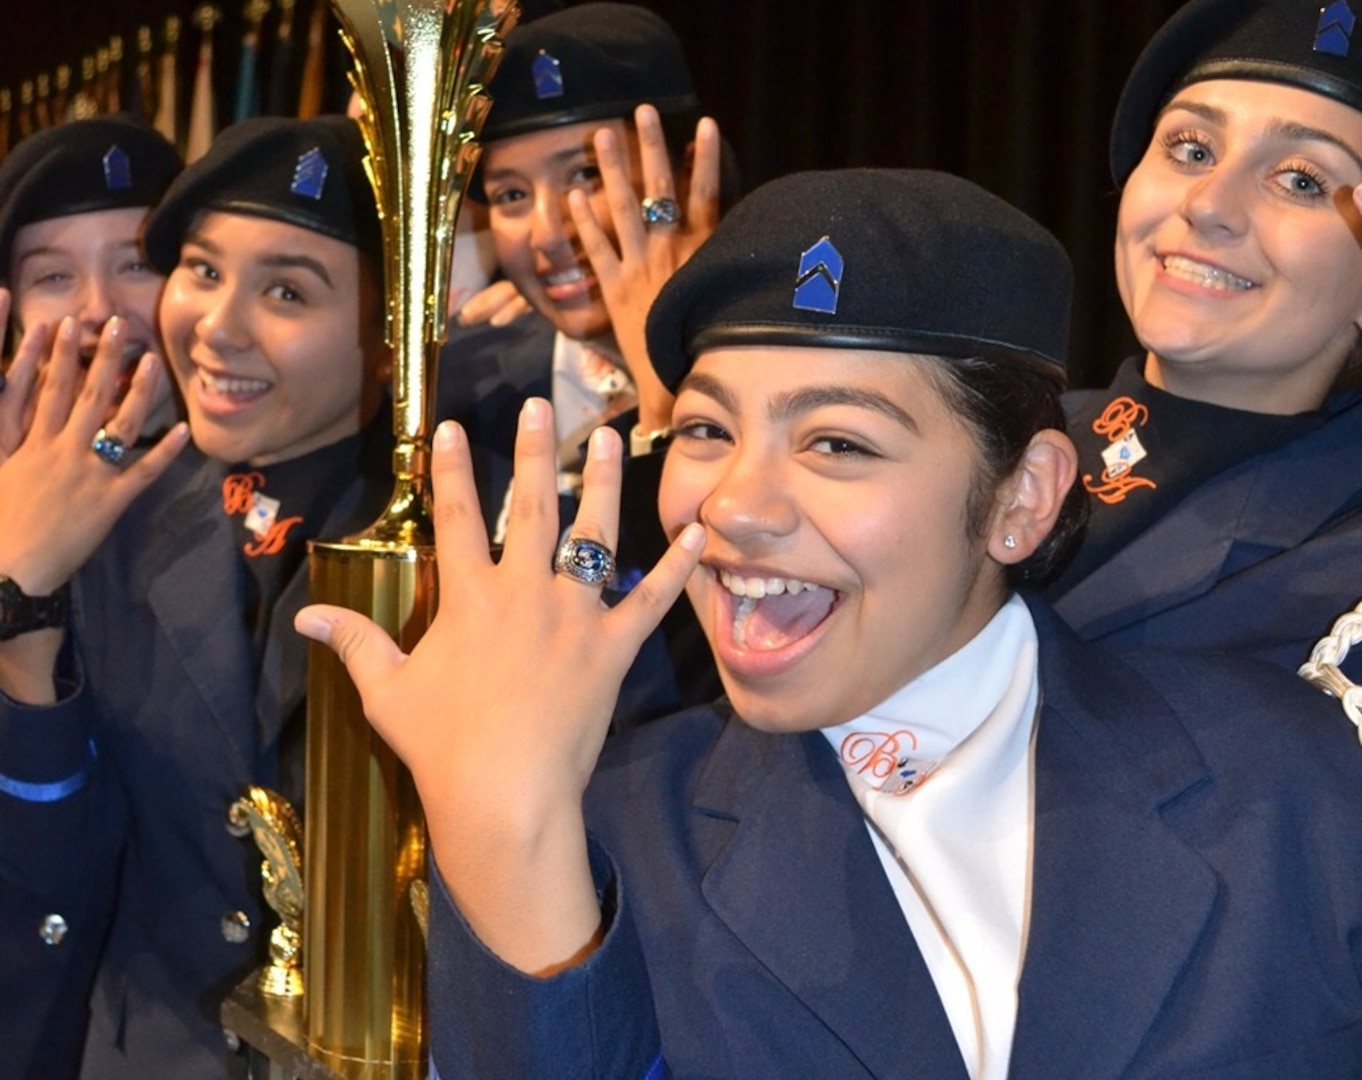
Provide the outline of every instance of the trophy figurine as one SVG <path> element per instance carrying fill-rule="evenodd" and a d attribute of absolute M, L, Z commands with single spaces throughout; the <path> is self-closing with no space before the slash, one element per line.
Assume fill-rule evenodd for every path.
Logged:
<path fill-rule="evenodd" d="M 490 103 L 484 91 L 501 56 L 501 37 L 513 24 L 518 9 L 509 0 L 331 0 L 355 64 L 351 80 L 364 106 L 360 121 L 368 152 L 367 165 L 382 219 L 388 304 L 387 338 L 394 351 L 394 494 L 380 519 L 358 537 L 309 545 L 312 600 L 351 607 L 372 617 L 408 651 L 431 622 L 436 604 L 434 549 L 428 495 L 434 372 L 445 329 L 447 283 L 456 215 L 479 154 L 476 140 Z M 424 818 L 409 773 L 369 727 L 348 674 L 330 651 L 314 644 L 310 652 L 307 743 L 306 884 L 303 936 L 305 1030 L 310 1053 L 343 1076 L 420 1077 L 425 1069 L 423 908 L 426 861 Z"/>
<path fill-rule="evenodd" d="M 263 856 L 262 873 L 265 900 L 282 919 L 270 936 L 270 964 L 261 970 L 257 984 L 262 993 L 277 998 L 297 998 L 303 994 L 302 975 L 299 966 L 304 895 L 301 846 L 303 842 L 302 830 L 294 810 L 283 797 L 263 787 L 253 785 L 229 808 L 229 827 L 236 836 L 252 835 Z"/>

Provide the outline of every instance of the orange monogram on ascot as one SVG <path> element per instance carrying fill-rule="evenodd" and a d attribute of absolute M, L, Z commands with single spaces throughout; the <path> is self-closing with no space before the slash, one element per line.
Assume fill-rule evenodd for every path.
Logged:
<path fill-rule="evenodd" d="M 879 781 L 886 780 L 900 763 L 900 758 L 917 747 L 917 739 L 911 731 L 901 730 L 890 734 L 854 732 L 846 737 L 842 744 L 840 755 L 844 764 Z"/>
<path fill-rule="evenodd" d="M 250 510 L 253 504 L 253 495 L 256 488 L 264 482 L 264 475 L 257 471 L 246 473 L 238 473 L 230 474 L 223 479 L 222 492 L 224 511 L 229 515 L 237 515 L 244 514 Z"/>
<path fill-rule="evenodd" d="M 244 545 L 243 550 L 247 556 L 254 557 L 276 554 L 283 549 L 287 535 L 291 528 L 302 520 L 301 515 L 274 521 L 264 535 L 259 537 L 257 542 Z"/>
<path fill-rule="evenodd" d="M 1085 490 L 1109 506 L 1122 502 L 1131 491 L 1140 488 L 1155 489 L 1157 485 L 1147 478 L 1132 475 L 1132 467 L 1145 455 L 1141 447 L 1132 461 L 1114 460 L 1104 454 L 1108 462 L 1097 482 L 1090 474 L 1085 474 L 1083 479 Z M 1096 434 L 1105 436 L 1112 445 L 1133 442 L 1138 448 L 1138 439 L 1134 434 L 1134 428 L 1146 424 L 1149 415 L 1147 407 L 1124 396 L 1111 401 L 1091 426 Z"/>

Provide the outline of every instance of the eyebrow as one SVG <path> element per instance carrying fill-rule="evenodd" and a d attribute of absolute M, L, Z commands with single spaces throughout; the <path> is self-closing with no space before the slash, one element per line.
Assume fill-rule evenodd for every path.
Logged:
<path fill-rule="evenodd" d="M 581 146 L 570 146 L 550 154 L 544 159 L 544 164 L 552 166 L 560 166 L 581 161 L 588 164 L 595 164 L 596 160 L 594 149 L 589 143 Z M 523 173 L 519 167 L 505 166 L 499 168 L 488 166 L 486 170 L 485 180 L 499 179 L 510 176 L 518 176 Z"/>
<path fill-rule="evenodd" d="M 335 285 L 326 267 L 314 257 L 295 253 L 281 253 L 264 256 L 256 260 L 257 265 L 270 269 L 300 269 L 310 271 L 330 288 L 334 289 Z M 194 245 L 203 249 L 210 254 L 219 257 L 224 254 L 224 250 L 220 245 L 198 233 L 186 234 L 182 246 Z"/>
<path fill-rule="evenodd" d="M 843 406 L 865 409 L 879 413 L 914 433 L 919 432 L 919 427 L 912 415 L 897 404 L 878 392 L 858 387 L 836 384 L 807 387 L 796 391 L 776 395 L 767 406 L 768 416 L 775 421 L 787 421 L 824 407 Z M 736 398 L 724 384 L 711 376 L 701 373 L 692 373 L 683 380 L 680 388 L 707 395 L 730 412 L 738 412 Z"/>
<path fill-rule="evenodd" d="M 1345 154 L 1362 170 L 1362 155 L 1346 142 L 1330 132 L 1289 120 L 1274 118 L 1269 121 L 1265 129 L 1268 136 L 1290 141 L 1318 142 L 1333 146 Z M 1186 111 L 1218 126 L 1226 126 L 1229 119 L 1225 110 L 1198 102 L 1182 101 L 1175 99 L 1161 113 L 1159 117 L 1173 111 Z"/>
<path fill-rule="evenodd" d="M 67 248 L 49 245 L 43 245 L 24 251 L 17 259 L 17 263 L 21 265 L 31 258 L 52 256 L 65 257 L 71 254 Z M 123 251 L 129 249 L 140 250 L 138 242 L 134 237 L 111 246 L 114 251 Z"/>

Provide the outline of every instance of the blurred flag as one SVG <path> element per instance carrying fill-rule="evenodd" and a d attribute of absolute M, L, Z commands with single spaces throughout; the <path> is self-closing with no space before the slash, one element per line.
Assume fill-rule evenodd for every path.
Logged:
<path fill-rule="evenodd" d="M 181 23 L 180 17 L 172 15 L 167 18 L 162 52 L 159 58 L 154 126 L 173 146 L 181 147 L 177 106 L 178 90 L 176 75 Z"/>
<path fill-rule="evenodd" d="M 201 35 L 192 93 L 188 129 L 185 148 L 185 161 L 188 165 L 207 152 L 216 131 L 216 113 L 213 82 L 213 31 L 222 14 L 210 4 L 203 4 L 194 12 L 194 20 L 201 30 Z"/>
<path fill-rule="evenodd" d="M 55 122 L 61 123 L 71 119 L 71 80 L 72 72 L 70 66 L 66 64 L 59 64 L 55 72 L 53 95 L 50 110 Z"/>
<path fill-rule="evenodd" d="M 34 103 L 34 85 L 32 80 L 24 80 L 20 87 L 20 101 L 18 113 L 16 119 L 16 130 L 19 140 L 33 133 L 34 127 L 33 107 Z"/>
<path fill-rule="evenodd" d="M 247 26 L 242 41 L 237 79 L 234 120 L 239 121 L 258 115 L 260 110 L 260 92 L 257 72 L 262 20 L 271 8 L 268 0 L 249 0 L 242 12 Z"/>
<path fill-rule="evenodd" d="M 108 48 L 108 62 L 104 95 L 102 100 L 103 111 L 110 113 L 123 111 L 124 105 L 123 68 L 124 50 L 122 36 L 115 35 L 110 38 Z"/>
<path fill-rule="evenodd" d="M 309 25 L 307 51 L 298 106 L 298 116 L 305 119 L 317 116 L 322 110 L 325 88 L 325 27 L 328 10 L 327 0 L 316 0 Z"/>
<path fill-rule="evenodd" d="M 293 29 L 295 0 L 279 0 L 279 17 L 269 79 L 266 114 L 284 117 L 291 112 L 294 99 L 292 77 L 293 55 Z"/>
<path fill-rule="evenodd" d="M 71 119 L 87 119 L 96 115 L 99 110 L 96 95 L 96 61 L 93 55 L 82 56 L 80 85 L 73 94 L 68 112 Z"/>
<path fill-rule="evenodd" d="M 0 88 L 0 159 L 8 153 L 11 141 L 11 127 L 13 102 L 11 89 L 7 88 Z"/>
<path fill-rule="evenodd" d="M 36 88 L 34 108 L 34 125 L 39 130 L 52 126 L 54 121 L 50 109 L 51 80 L 47 73 L 40 73 L 36 78 Z"/>
<path fill-rule="evenodd" d="M 153 42 L 151 28 L 145 25 L 138 28 L 137 37 L 137 55 L 132 78 L 129 85 L 128 111 L 149 121 L 153 120 L 155 113 L 155 91 L 153 73 Z"/>

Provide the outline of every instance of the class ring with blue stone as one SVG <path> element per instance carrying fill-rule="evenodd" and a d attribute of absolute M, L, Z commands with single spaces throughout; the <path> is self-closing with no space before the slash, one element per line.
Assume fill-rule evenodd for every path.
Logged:
<path fill-rule="evenodd" d="M 614 576 L 616 564 L 614 555 L 605 545 L 589 539 L 569 537 L 562 542 L 554 556 L 553 567 L 556 572 L 588 586 L 604 586 Z"/>
<path fill-rule="evenodd" d="M 674 199 L 669 197 L 651 197 L 643 199 L 641 206 L 641 217 L 645 226 L 678 224 L 681 219 L 681 209 L 678 202 Z"/>
<path fill-rule="evenodd" d="M 106 428 L 102 427 L 96 433 L 91 444 L 91 449 L 101 460 L 115 467 L 120 467 L 127 452 L 126 443 L 117 436 L 108 432 Z"/>

